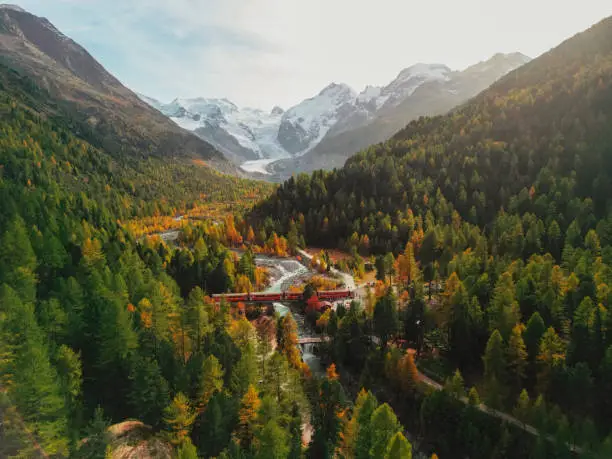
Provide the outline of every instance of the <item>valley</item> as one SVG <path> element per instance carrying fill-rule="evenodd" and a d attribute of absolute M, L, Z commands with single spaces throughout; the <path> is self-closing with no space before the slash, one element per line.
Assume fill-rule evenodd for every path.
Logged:
<path fill-rule="evenodd" d="M 133 91 L 51 21 L 12 4 L 0 7 L 0 458 L 151 459 L 610 459 L 612 448 L 612 16 L 602 20 L 531 59 L 520 53 L 500 53 L 471 66 L 418 63 L 401 70 L 391 82 L 357 91 L 345 83 L 332 83 L 293 106 L 266 110 L 238 106 L 227 98 L 179 97 L 163 102 Z M 421 40 L 418 54 L 407 44 L 383 63 L 386 47 L 350 48 L 359 39 L 347 27 L 340 42 L 316 46 L 318 35 L 296 43 L 275 15 L 288 14 L 279 3 L 265 19 L 266 41 L 232 3 L 230 21 L 220 21 L 214 1 L 206 8 L 206 26 L 201 28 L 198 5 L 178 1 L 163 15 L 144 15 L 136 2 L 114 10 L 113 35 L 125 34 L 127 51 L 107 55 L 108 35 L 96 35 L 91 49 L 113 68 L 127 69 L 128 55 L 146 76 L 121 73 L 160 94 L 241 86 L 268 101 L 290 89 L 272 86 L 275 76 L 291 69 L 295 85 L 330 80 L 331 69 L 370 53 L 362 81 L 384 73 L 371 71 L 423 55 L 454 57 L 463 63 L 503 42 L 477 28 L 478 39 L 437 30 L 444 39 L 441 55 L 432 40 Z M 74 3 L 68 15 L 63 1 L 55 5 L 68 32 L 91 38 L 98 22 L 74 23 L 101 6 L 96 2 Z M 374 23 L 355 31 L 374 41 L 378 34 L 407 37 L 422 8 L 416 6 L 398 32 Z M 568 36 L 551 21 L 537 35 Z M 253 74 L 227 71 L 257 62 Z M 247 86 L 267 74 L 271 85 Z M 312 65 L 324 50 L 328 65 Z M 146 13 L 159 12 L 162 4 L 151 3 Z M 528 37 L 528 22 L 514 28 Z M 506 43 L 520 43 L 514 30 Z M 182 61 L 180 71 L 167 64 Z"/>

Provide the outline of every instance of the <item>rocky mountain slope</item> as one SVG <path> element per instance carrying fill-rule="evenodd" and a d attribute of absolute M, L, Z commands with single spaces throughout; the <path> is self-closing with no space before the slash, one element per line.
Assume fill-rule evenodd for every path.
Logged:
<path fill-rule="evenodd" d="M 324 136 L 339 122 L 353 113 L 357 95 L 349 86 L 332 83 L 317 95 L 285 111 L 278 106 L 269 112 L 250 108 L 239 108 L 227 99 L 208 99 L 204 98 L 186 99 L 179 98 L 166 105 L 154 99 L 141 95 L 143 100 L 163 113 L 181 127 L 191 130 L 215 146 L 239 165 L 245 161 L 288 158 L 302 155 L 317 145 Z"/>
<path fill-rule="evenodd" d="M 367 103 L 366 107 L 380 107 L 376 110 L 358 112 L 345 122 L 330 132 L 319 144 L 303 157 L 280 161 L 273 165 L 276 174 L 283 178 L 291 175 L 292 171 L 310 171 L 322 168 L 329 169 L 342 166 L 349 156 L 371 145 L 384 141 L 411 121 L 421 116 L 430 116 L 443 114 L 464 103 L 484 90 L 504 75 L 528 62 L 529 58 L 519 53 L 497 54 L 490 59 L 472 66 L 462 71 L 452 71 L 447 67 L 440 65 L 430 65 L 418 64 L 401 72 L 396 79 L 384 88 L 370 88 L 369 92 L 376 95 L 368 100 L 364 95 L 360 95 Z"/>
<path fill-rule="evenodd" d="M 134 156 L 151 155 L 166 157 L 180 157 L 204 160 L 224 170 L 235 171 L 234 167 L 216 150 L 207 142 L 178 126 L 144 103 L 91 56 L 85 49 L 55 28 L 47 19 L 35 16 L 14 5 L 0 5 L 0 60 L 5 65 L 31 78 L 45 90 L 52 94 L 59 103 L 69 106 L 76 121 L 86 122 L 87 130 L 93 130 L 100 147 Z M 45 107 L 49 114 L 53 114 L 53 108 Z"/>
<path fill-rule="evenodd" d="M 403 70 L 387 85 L 382 87 L 368 86 L 360 94 L 345 84 L 332 83 L 316 95 L 285 111 L 276 106 L 271 112 L 248 108 L 240 108 L 226 99 L 178 99 L 166 104 L 142 95 L 141 99 L 162 112 L 180 126 L 193 131 L 245 169 L 254 172 L 273 173 L 280 178 L 297 171 L 340 166 L 354 152 L 387 138 L 418 116 L 444 113 L 479 93 L 505 74 L 530 60 L 520 53 L 500 54 L 460 72 L 441 64 L 417 64 Z"/>
<path fill-rule="evenodd" d="M 277 158 L 288 157 L 287 153 L 277 141 L 277 136 L 283 112 L 280 108 L 276 108 L 270 112 L 250 108 L 240 109 L 234 104 L 226 99 L 207 99 L 203 98 L 187 99 L 176 99 L 169 104 L 165 104 L 143 95 L 138 95 L 146 102 L 163 113 L 180 126 L 195 133 L 209 142 L 238 164 L 250 160 L 255 160 L 261 158 Z"/>

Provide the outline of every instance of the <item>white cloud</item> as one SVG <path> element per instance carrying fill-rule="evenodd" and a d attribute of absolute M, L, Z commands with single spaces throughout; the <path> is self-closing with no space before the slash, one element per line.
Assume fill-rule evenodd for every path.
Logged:
<path fill-rule="evenodd" d="M 462 68 L 499 52 L 521 51 L 533 57 L 611 13 L 612 7 L 608 0 L 516 0 L 510 3 L 499 0 L 440 0 L 433 2 L 410 0 L 110 0 L 22 0 L 23 6 L 38 14 L 44 14 L 88 48 L 114 73 L 134 89 L 165 99 L 178 96 L 226 97 L 240 104 L 269 108 L 276 104 L 287 106 L 313 94 L 332 81 L 345 82 L 359 90 L 367 84 L 385 84 L 403 68 L 416 62 L 442 62 L 454 68 Z"/>

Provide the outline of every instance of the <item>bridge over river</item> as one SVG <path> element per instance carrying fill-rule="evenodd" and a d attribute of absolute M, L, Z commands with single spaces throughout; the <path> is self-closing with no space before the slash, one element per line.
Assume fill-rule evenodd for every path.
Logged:
<path fill-rule="evenodd" d="M 324 342 L 327 342 L 331 339 L 328 337 L 317 336 L 319 337 L 303 337 L 298 339 L 298 344 L 303 345 L 312 344 L 316 344 Z"/>

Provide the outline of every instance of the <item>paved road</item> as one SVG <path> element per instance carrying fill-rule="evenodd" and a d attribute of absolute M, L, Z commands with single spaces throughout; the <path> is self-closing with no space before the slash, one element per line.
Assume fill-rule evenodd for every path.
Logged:
<path fill-rule="evenodd" d="M 480 411 L 490 416 L 492 416 L 517 427 L 524 431 L 536 436 L 541 436 L 539 430 L 532 426 L 521 421 L 515 417 L 501 411 L 491 408 L 484 404 L 481 404 L 475 407 Z M 420 372 L 419 373 L 419 377 L 420 381 L 436 390 L 443 390 L 443 385 Z M 572 444 L 568 444 L 570 451 L 580 454 L 584 453 L 582 448 Z M 460 400 L 467 405 L 469 402 L 467 397 L 461 397 Z M 548 441 L 555 441 L 554 437 L 548 436 Z"/>

